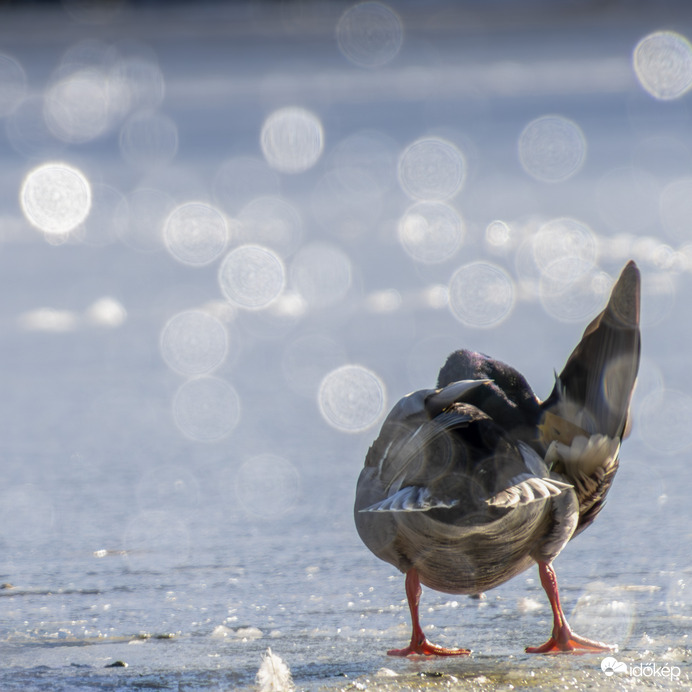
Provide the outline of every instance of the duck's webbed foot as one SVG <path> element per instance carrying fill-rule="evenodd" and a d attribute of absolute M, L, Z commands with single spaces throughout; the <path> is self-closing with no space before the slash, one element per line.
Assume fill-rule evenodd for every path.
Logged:
<path fill-rule="evenodd" d="M 571 632 L 569 626 L 565 623 L 558 633 L 553 632 L 550 638 L 543 645 L 536 647 L 526 647 L 525 651 L 528 653 L 564 653 L 568 652 L 577 653 L 593 653 L 614 651 L 617 647 L 607 644 L 582 637 Z"/>
<path fill-rule="evenodd" d="M 593 653 L 613 651 L 618 647 L 582 637 L 573 633 L 566 620 L 560 604 L 556 575 L 550 563 L 540 562 L 538 564 L 541 583 L 549 599 L 553 613 L 554 623 L 551 637 L 543 645 L 536 647 L 526 647 L 525 652 L 530 653 L 563 653 L 567 652 L 580 653 Z"/>
<path fill-rule="evenodd" d="M 421 639 L 411 641 L 410 645 L 403 649 L 394 649 L 387 652 L 388 656 L 400 656 L 402 657 L 412 655 L 441 656 L 449 656 L 470 655 L 470 649 L 459 648 L 455 649 L 438 646 L 433 644 L 424 637 Z"/>
<path fill-rule="evenodd" d="M 393 656 L 423 655 L 428 656 L 449 656 L 468 655 L 471 651 L 467 649 L 453 649 L 435 645 L 428 641 L 424 634 L 420 625 L 418 610 L 420 598 L 422 591 L 418 574 L 414 567 L 406 573 L 406 593 L 412 621 L 412 629 L 411 642 L 406 648 L 389 650 L 386 654 Z"/>

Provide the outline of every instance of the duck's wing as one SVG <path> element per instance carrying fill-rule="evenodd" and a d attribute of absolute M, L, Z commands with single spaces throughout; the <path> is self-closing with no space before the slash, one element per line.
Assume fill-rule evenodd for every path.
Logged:
<path fill-rule="evenodd" d="M 363 512 L 426 512 L 432 509 L 448 509 L 459 505 L 459 498 L 436 497 L 430 489 L 424 486 L 413 485 L 404 487 L 381 501 L 359 510 Z"/>
<path fill-rule="evenodd" d="M 451 462 L 452 447 L 448 432 L 467 423 L 471 416 L 465 412 L 446 410 L 463 400 L 472 390 L 485 384 L 486 380 L 469 380 L 461 382 L 454 382 L 445 387 L 433 390 L 420 390 L 403 397 L 392 409 L 383 423 L 380 433 L 370 448 L 357 484 L 355 503 L 356 523 L 367 545 L 370 533 L 378 528 L 368 522 L 364 529 L 360 518 L 363 512 L 384 511 L 394 512 L 400 510 L 417 511 L 456 506 L 460 500 L 447 493 L 435 495 L 431 486 L 437 486 L 435 480 L 445 478 L 445 470 Z"/>
<path fill-rule="evenodd" d="M 380 433 L 368 452 L 365 462 L 365 469 L 371 468 L 379 481 L 389 491 L 393 488 L 394 492 L 400 488 L 404 478 L 427 475 L 432 479 L 441 472 L 432 470 L 432 465 L 445 466 L 444 460 L 435 458 L 428 451 L 430 444 L 436 440 L 443 439 L 445 432 L 467 423 L 469 419 L 468 413 L 452 410 L 453 405 L 462 401 L 475 389 L 486 384 L 487 380 L 468 380 L 452 383 L 445 387 L 433 390 L 418 390 L 402 398 L 392 409 L 383 423 Z"/>
<path fill-rule="evenodd" d="M 396 438 L 373 446 L 384 451 L 373 456 L 369 475 L 367 463 L 364 473 L 371 485 L 379 484 L 380 492 L 375 502 L 363 503 L 357 510 L 361 512 L 430 512 L 434 510 L 451 510 L 436 518 L 455 524 L 472 514 L 477 520 L 492 521 L 498 513 L 492 510 L 505 510 L 556 496 L 570 485 L 550 478 L 542 459 L 526 444 L 512 440 L 484 413 L 472 405 L 456 401 L 432 419 L 422 422 L 406 431 L 398 428 Z M 373 479 L 375 468 L 378 477 Z"/>
<path fill-rule="evenodd" d="M 464 450 L 456 442 L 455 431 L 465 429 L 478 413 L 472 406 L 456 404 L 449 410 L 444 411 L 430 420 L 425 413 L 402 420 L 392 421 L 385 425 L 366 458 L 365 470 L 371 470 L 382 490 L 382 496 L 377 502 L 390 501 L 389 510 L 394 511 L 405 507 L 410 511 L 457 505 L 458 499 L 449 494 L 449 483 L 444 482 L 456 471 L 455 467 L 464 464 Z M 386 509 L 384 504 L 379 509 Z"/>
<path fill-rule="evenodd" d="M 513 485 L 485 499 L 486 506 L 506 509 L 555 497 L 573 485 L 555 479 L 538 477 L 528 472 L 512 478 Z M 450 509 L 458 506 L 461 501 L 457 498 L 451 498 L 443 494 L 436 496 L 430 488 L 414 485 L 405 487 L 381 501 L 359 510 L 363 512 L 425 512 L 435 509 Z"/>
<path fill-rule="evenodd" d="M 541 405 L 544 413 L 539 430 L 541 439 L 546 447 L 546 461 L 551 469 L 561 474 L 575 486 L 580 508 L 579 530 L 583 530 L 600 511 L 617 469 L 620 442 L 628 430 L 630 400 L 636 381 L 640 358 L 639 312 L 640 308 L 640 274 L 634 262 L 629 262 L 614 285 L 607 306 L 588 326 L 558 377 L 551 395 Z"/>

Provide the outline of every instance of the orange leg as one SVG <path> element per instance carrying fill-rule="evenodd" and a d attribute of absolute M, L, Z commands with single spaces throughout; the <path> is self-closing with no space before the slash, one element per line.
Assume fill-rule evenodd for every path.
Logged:
<path fill-rule="evenodd" d="M 429 642 L 425 636 L 420 625 L 418 610 L 420 598 L 422 591 L 419 578 L 416 569 L 411 569 L 406 574 L 406 591 L 412 622 L 412 633 L 410 645 L 403 649 L 396 649 L 386 652 L 391 656 L 407 656 L 412 654 L 445 656 L 468 655 L 471 651 L 467 649 L 451 649 L 434 645 Z"/>
<path fill-rule="evenodd" d="M 543 645 L 536 647 L 525 647 L 527 653 L 595 652 L 614 651 L 615 647 L 601 642 L 593 641 L 575 634 L 571 630 L 566 620 L 560 604 L 558 588 L 555 572 L 549 563 L 539 562 L 538 564 L 541 583 L 549 599 L 553 613 L 554 623 L 551 637 Z"/>

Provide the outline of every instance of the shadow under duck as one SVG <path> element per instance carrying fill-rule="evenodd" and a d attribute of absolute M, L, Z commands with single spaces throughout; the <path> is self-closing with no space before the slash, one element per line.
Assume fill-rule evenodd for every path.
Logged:
<path fill-rule="evenodd" d="M 438 591 L 454 594 L 478 594 L 503 583 L 537 563 L 542 584 L 552 607 L 554 625 L 550 638 L 541 646 L 525 648 L 530 653 L 611 650 L 612 646 L 573 634 L 562 611 L 553 561 L 569 541 L 588 526 L 599 513 L 617 470 L 620 444 L 628 431 L 630 398 L 636 381 L 640 356 L 639 306 L 640 302 L 640 274 L 634 262 L 628 262 L 613 287 L 607 306 L 588 326 L 559 376 L 549 397 L 541 403 L 521 373 L 501 362 L 467 349 L 452 353 L 440 371 L 436 389 L 415 391 L 399 401 L 386 418 L 379 435 L 368 452 L 358 483 L 354 510 L 356 526 L 361 539 L 375 555 L 405 573 L 406 592 L 412 619 L 412 638 L 408 647 L 387 652 L 391 655 L 458 655 L 470 653 L 468 649 L 451 649 L 431 644 L 425 637 L 417 615 L 422 584 Z"/>

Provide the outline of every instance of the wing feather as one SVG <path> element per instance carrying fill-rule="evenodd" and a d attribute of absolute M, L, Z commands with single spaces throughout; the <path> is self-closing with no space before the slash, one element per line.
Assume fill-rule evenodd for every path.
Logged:
<path fill-rule="evenodd" d="M 432 509 L 449 508 L 455 507 L 460 502 L 456 499 L 450 500 L 435 497 L 428 488 L 417 486 L 407 486 L 379 502 L 360 510 L 362 512 L 424 512 Z"/>

